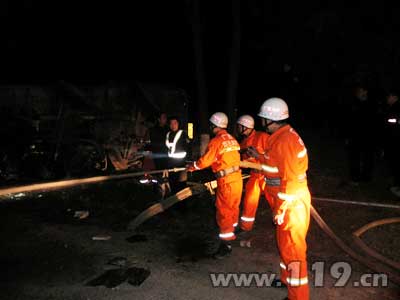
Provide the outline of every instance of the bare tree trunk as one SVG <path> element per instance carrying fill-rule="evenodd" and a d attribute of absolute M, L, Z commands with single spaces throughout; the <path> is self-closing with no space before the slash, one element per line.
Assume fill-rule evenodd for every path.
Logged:
<path fill-rule="evenodd" d="M 195 66 L 195 78 L 197 87 L 196 108 L 197 113 L 200 127 L 199 130 L 200 133 L 207 133 L 208 125 L 208 113 L 207 92 L 205 75 L 204 60 L 203 46 L 202 37 L 202 28 L 200 14 L 200 0 L 186 0 L 186 3 L 189 9 L 189 16 L 192 30 Z"/>
<path fill-rule="evenodd" d="M 227 112 L 229 119 L 229 127 L 231 131 L 234 127 L 234 121 L 237 117 L 237 101 L 238 83 L 240 67 L 240 46 L 241 41 L 240 18 L 240 0 L 232 0 L 232 16 L 233 20 L 232 31 L 232 44 L 230 48 L 230 55 L 229 70 L 227 86 L 226 113 Z"/>
<path fill-rule="evenodd" d="M 186 0 L 187 7 L 189 8 L 189 16 L 192 29 L 193 42 L 195 66 L 195 78 L 197 87 L 196 110 L 199 122 L 200 144 L 200 150 L 199 148 L 200 155 L 204 154 L 206 148 L 210 139 L 208 132 L 208 110 L 207 93 L 205 72 L 204 63 L 204 58 L 202 36 L 202 27 L 200 15 L 200 0 Z"/>

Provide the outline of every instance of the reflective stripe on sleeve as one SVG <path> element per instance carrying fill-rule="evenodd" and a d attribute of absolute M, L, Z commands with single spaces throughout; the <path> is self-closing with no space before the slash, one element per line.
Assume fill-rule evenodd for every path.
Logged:
<path fill-rule="evenodd" d="M 307 177 L 308 176 L 304 173 L 297 176 L 297 177 L 299 181 L 305 180 Z"/>
<path fill-rule="evenodd" d="M 273 167 L 266 165 L 262 164 L 261 167 L 263 171 L 271 173 L 278 173 L 279 171 L 277 167 Z"/>
<path fill-rule="evenodd" d="M 185 158 L 187 154 L 187 152 L 175 152 L 177 153 L 173 153 L 169 154 L 169 157 L 174 158 Z"/>
<path fill-rule="evenodd" d="M 305 148 L 297 154 L 298 159 L 299 158 L 303 158 L 307 153 L 307 149 Z"/>

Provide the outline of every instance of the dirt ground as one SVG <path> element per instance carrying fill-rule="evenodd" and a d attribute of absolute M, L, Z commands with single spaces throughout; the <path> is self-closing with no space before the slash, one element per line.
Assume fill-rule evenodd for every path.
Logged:
<path fill-rule="evenodd" d="M 208 193 L 187 200 L 186 206 L 174 207 L 144 223 L 136 232 L 128 232 L 125 225 L 141 212 L 159 199 L 152 186 L 144 186 L 133 180 L 124 180 L 62 191 L 32 195 L 10 203 L 0 202 L 1 245 L 0 250 L 0 299 L 100 299 L 284 299 L 287 290 L 268 287 L 212 287 L 209 273 L 273 273 L 279 270 L 279 258 L 274 239 L 274 230 L 268 205 L 261 199 L 251 248 L 245 248 L 235 244 L 231 256 L 222 260 L 214 259 L 207 254 L 215 244 L 209 242 L 215 234 L 213 199 Z M 399 201 L 388 191 L 388 175 L 382 160 L 377 159 L 376 172 L 373 182 L 356 186 L 347 183 L 345 149 L 342 141 L 314 131 L 308 131 L 302 134 L 309 151 L 309 184 L 313 196 L 327 197 L 345 200 L 385 203 L 400 205 Z M 312 220 L 308 237 L 308 256 L 311 286 L 311 299 L 400 299 L 400 287 L 390 283 L 388 287 L 366 287 L 354 286 L 362 274 L 371 272 L 368 268 L 355 261 L 335 245 Z M 400 210 L 313 201 L 314 206 L 329 225 L 347 244 L 356 247 L 352 242 L 351 232 L 372 221 L 389 217 L 399 217 Z M 400 261 L 400 224 L 393 224 L 372 229 L 362 236 L 365 243 L 395 261 Z M 135 286 L 127 281 L 113 288 L 102 286 L 88 286 L 90 282 L 108 270 L 114 270 L 120 267 L 108 264 L 114 258 L 122 258 L 122 269 L 137 268 L 136 280 L 145 280 Z M 351 276 L 345 287 L 334 287 L 338 280 L 330 273 L 330 267 L 337 262 L 347 262 L 351 267 Z M 316 277 L 313 267 L 324 262 L 324 283 L 322 287 L 315 287 Z M 89 216 L 81 220 L 74 218 L 74 211 L 89 210 Z M 97 236 L 109 236 L 110 240 L 92 240 Z M 193 175 L 192 180 L 196 180 L 204 175 Z M 127 238 L 134 236 L 134 240 L 128 243 Z M 361 250 L 355 248 L 357 252 L 364 255 Z"/>

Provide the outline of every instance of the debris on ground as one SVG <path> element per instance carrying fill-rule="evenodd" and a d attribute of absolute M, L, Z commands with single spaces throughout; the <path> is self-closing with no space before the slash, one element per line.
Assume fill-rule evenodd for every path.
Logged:
<path fill-rule="evenodd" d="M 89 211 L 75 211 L 74 216 L 74 218 L 80 219 L 81 220 L 87 218 L 89 215 Z"/>
<path fill-rule="evenodd" d="M 126 266 L 127 264 L 127 258 L 123 257 L 116 257 L 111 259 L 106 263 L 109 265 L 111 265 L 121 267 L 121 268 Z"/>
<path fill-rule="evenodd" d="M 25 196 L 27 194 L 23 193 L 19 193 L 12 196 L 15 198 L 20 198 Z"/>
<path fill-rule="evenodd" d="M 251 248 L 251 245 L 252 239 L 248 239 L 250 240 L 241 240 L 240 242 L 240 246 L 242 247 Z"/>
<path fill-rule="evenodd" d="M 93 235 L 92 240 L 103 241 L 110 240 L 111 238 L 111 236 L 107 235 L 96 235 L 98 236 L 94 236 Z"/>
<path fill-rule="evenodd" d="M 218 228 L 215 222 L 215 201 L 207 192 L 185 200 L 190 208 L 182 212 L 175 206 L 141 224 L 140 231 L 129 232 L 125 229 L 130 221 L 159 200 L 159 196 L 150 186 L 136 184 L 126 180 L 120 182 L 110 182 L 84 189 L 46 193 L 42 198 L 28 198 L 22 202 L 5 203 L 0 212 L 0 222 L 3 238 L 0 253 L 2 300 L 53 299 L 57 300 L 82 299 L 104 300 L 109 299 L 202 299 L 213 293 L 213 299 L 282 299 L 288 295 L 285 289 L 268 289 L 256 287 L 240 288 L 230 285 L 225 288 L 215 288 L 210 281 L 210 273 L 242 273 L 279 274 L 279 253 L 276 247 L 276 225 L 272 225 L 272 212 L 266 200 L 261 198 L 253 231 L 255 239 L 246 247 L 248 237 L 239 237 L 232 243 L 233 251 L 230 258 L 216 261 L 212 258 L 218 247 Z M 334 244 L 317 225 L 312 219 L 307 237 L 310 289 L 312 299 L 349 299 L 356 300 L 399 299 L 399 288 L 390 282 L 385 287 L 380 279 L 379 286 L 361 287 L 352 285 L 360 282 L 361 276 L 370 272 L 366 267 L 351 259 Z M 319 137 L 315 142 L 318 146 L 313 147 L 311 142 L 307 143 L 314 156 L 310 163 L 310 187 L 314 196 L 366 202 L 398 203 L 385 184 L 388 177 L 379 170 L 373 182 L 355 187 L 348 185 L 338 190 L 338 185 L 345 175 L 346 160 L 331 159 L 343 150 L 339 144 L 321 142 Z M 351 232 L 376 219 L 399 217 L 399 210 L 364 206 L 358 208 L 354 206 L 319 201 L 314 203 L 319 213 L 338 235 L 351 244 Z M 374 228 L 363 235 L 365 244 L 391 259 L 399 262 L 400 254 L 399 224 L 392 224 Z M 346 286 L 336 287 L 339 278 L 332 276 L 331 267 L 338 263 L 347 262 L 351 265 L 351 275 Z M 84 220 L 74 218 L 75 211 L 90 211 L 90 216 Z M 194 173 L 192 179 L 201 182 L 210 180 L 207 174 Z M 323 288 L 315 287 L 319 275 L 324 277 Z M 92 238 L 100 237 L 101 242 L 94 242 Z M 106 242 L 104 237 L 109 235 L 112 240 Z M 316 272 L 322 261 L 324 268 Z M 246 241 L 243 248 L 239 246 L 241 241 Z M 114 228 L 120 229 L 122 233 L 115 233 Z"/>

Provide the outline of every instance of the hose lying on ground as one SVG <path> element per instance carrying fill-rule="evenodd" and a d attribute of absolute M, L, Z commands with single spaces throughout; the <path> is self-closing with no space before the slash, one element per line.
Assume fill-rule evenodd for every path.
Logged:
<path fill-rule="evenodd" d="M 190 197 L 191 196 L 207 191 L 207 186 L 201 185 L 194 187 L 188 187 L 180 191 L 176 194 L 165 199 L 151 206 L 138 215 L 134 220 L 129 223 L 127 229 L 131 231 L 135 230 L 138 226 L 150 218 L 164 211 L 173 205 Z"/>
<path fill-rule="evenodd" d="M 174 195 L 150 207 L 137 216 L 133 221 L 129 223 L 128 228 L 130 230 L 135 230 L 138 226 L 151 217 L 165 210 L 176 203 L 184 200 L 195 194 L 199 194 L 208 190 L 209 190 L 209 187 L 215 188 L 216 185 L 211 184 L 214 182 L 208 182 L 204 184 L 191 183 L 191 187 L 188 187 Z M 353 258 L 377 273 L 387 274 L 389 280 L 395 284 L 400 285 L 400 276 L 387 267 L 374 262 L 358 254 L 351 248 L 344 243 L 332 230 L 325 222 L 312 205 L 311 207 L 311 214 L 314 219 L 322 230 L 334 241 L 336 245 Z"/>
<path fill-rule="evenodd" d="M 321 197 L 317 197 L 313 196 L 313 200 L 315 200 L 325 202 L 342 203 L 340 204 L 356 205 L 363 206 L 376 207 L 389 208 L 400 209 L 400 206 L 398 205 L 394 205 L 385 203 L 367 202 L 356 201 L 344 200 L 336 199 Z"/>
<path fill-rule="evenodd" d="M 388 219 L 383 219 L 372 222 L 365 225 L 359 229 L 354 232 L 353 233 L 353 237 L 354 241 L 364 252 L 385 264 L 392 267 L 397 270 L 400 270 L 400 263 L 387 258 L 366 245 L 362 240 L 360 236 L 368 230 L 381 225 L 387 224 L 396 223 L 400 222 L 400 218 L 386 218 Z"/>
<path fill-rule="evenodd" d="M 376 272 L 381 273 L 386 273 L 390 281 L 400 286 L 400 275 L 396 274 L 390 269 L 383 265 L 378 264 L 356 253 L 353 249 L 348 246 L 335 234 L 318 213 L 312 205 L 311 207 L 311 214 L 318 225 L 336 244 L 339 247 L 350 256 Z M 350 204 L 381 207 L 399 209 L 400 207 L 395 205 L 376 203 L 349 201 L 340 200 L 334 199 L 313 197 L 315 200 Z M 398 263 L 392 261 L 373 251 L 369 248 L 356 236 L 356 243 L 369 254 L 372 256 L 398 270 Z M 240 166 L 244 168 L 250 168 L 258 170 L 262 170 L 263 168 L 262 164 L 245 161 L 241 161 Z M 363 226 L 362 230 L 355 232 L 360 234 L 366 230 Z M 372 225 L 366 227 L 376 226 L 376 222 Z M 380 225 L 378 220 L 377 224 Z"/>
<path fill-rule="evenodd" d="M 105 181 L 116 179 L 121 179 L 128 178 L 150 174 L 162 173 L 166 170 L 154 170 L 156 171 L 131 173 L 106 176 L 101 176 L 44 183 L 15 187 L 0 189 L 0 196 L 10 196 L 18 193 L 27 192 L 34 192 L 59 189 L 68 187 Z M 147 219 L 165 210 L 176 203 L 184 200 L 195 194 L 199 194 L 205 191 L 210 190 L 216 187 L 215 180 L 204 184 L 196 184 L 192 183 L 192 186 L 185 189 L 159 203 L 156 204 L 144 211 L 131 222 L 128 227 L 131 231 L 135 229 Z M 390 281 L 400 286 L 400 276 L 394 273 L 388 268 L 378 264 L 358 254 L 344 243 L 331 229 L 324 221 L 312 205 L 311 207 L 311 214 L 321 229 L 345 252 L 355 259 L 368 267 L 372 270 L 379 273 L 386 273 Z M 358 237 L 368 229 L 386 223 L 382 220 L 367 225 L 354 233 L 356 243 L 365 251 L 370 255 L 391 266 L 399 270 L 398 263 L 391 261 L 370 249 Z M 175 168 L 166 171 L 171 172 L 178 172 L 186 169 L 184 168 Z M 241 161 L 241 167 L 251 167 L 249 166 L 244 166 Z M 6 200 L 10 200 L 0 198 L 0 202 Z"/>
<path fill-rule="evenodd" d="M 188 182 L 189 187 L 186 188 L 180 191 L 176 194 L 169 197 L 151 206 L 138 215 L 135 219 L 128 224 L 128 230 L 133 231 L 141 224 L 151 217 L 164 211 L 173 205 L 190 197 L 191 196 L 199 194 L 208 191 L 212 194 L 214 189 L 217 187 L 217 180 L 212 180 L 214 181 L 207 182 L 203 184 L 199 183 L 192 182 Z M 251 176 L 248 175 L 243 175 L 242 178 L 245 179 Z"/>
<path fill-rule="evenodd" d="M 353 258 L 366 266 L 372 270 L 378 273 L 383 273 L 388 275 L 388 279 L 392 282 L 400 286 L 400 275 L 393 273 L 393 271 L 385 266 L 376 263 L 367 258 L 364 257 L 358 254 L 351 248 L 344 243 L 332 230 L 325 222 L 312 205 L 311 207 L 311 214 L 314 219 L 317 223 L 320 228 L 334 241 L 336 245 Z"/>

